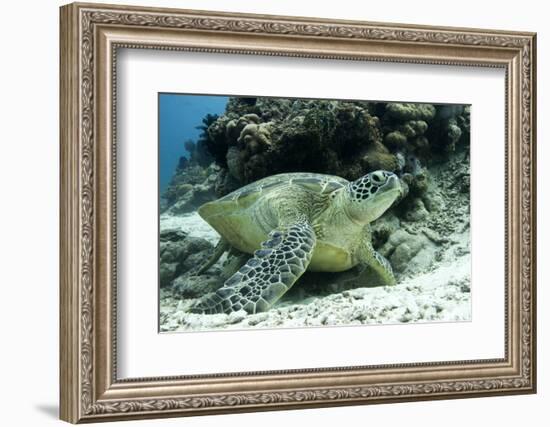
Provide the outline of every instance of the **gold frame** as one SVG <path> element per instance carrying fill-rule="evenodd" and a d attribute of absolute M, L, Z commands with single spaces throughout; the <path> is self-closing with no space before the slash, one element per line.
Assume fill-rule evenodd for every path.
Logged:
<path fill-rule="evenodd" d="M 60 133 L 61 137 L 60 300 L 60 418 L 73 423 L 82 422 L 375 403 L 527 393 L 536 391 L 535 289 L 536 271 L 535 69 L 536 37 L 534 33 L 376 23 L 92 4 L 73 4 L 61 7 Z M 505 355 L 504 359 L 283 371 L 168 378 L 116 379 L 116 306 L 116 245 L 114 129 L 116 124 L 114 67 L 117 47 L 145 48 L 325 58 L 500 67 L 506 70 L 506 155 L 505 288 L 506 296 Z"/>

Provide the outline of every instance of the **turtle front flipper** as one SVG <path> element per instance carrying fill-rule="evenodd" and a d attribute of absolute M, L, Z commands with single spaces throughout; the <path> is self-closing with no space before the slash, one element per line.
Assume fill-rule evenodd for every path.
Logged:
<path fill-rule="evenodd" d="M 385 286 L 396 285 L 396 280 L 391 265 L 388 260 L 374 249 L 370 241 L 370 235 L 369 237 L 364 238 L 359 250 L 358 256 L 360 261 L 359 266 L 360 272 L 356 279 L 358 286 Z"/>
<path fill-rule="evenodd" d="M 214 292 L 203 297 L 190 311 L 197 313 L 211 314 L 218 313 L 229 313 L 243 309 L 251 314 L 266 311 L 291 287 L 306 270 L 311 259 L 316 240 L 315 234 L 310 224 L 305 221 L 298 221 L 288 225 L 284 230 L 275 230 L 270 233 L 269 239 L 262 244 L 262 248 L 256 251 L 253 257 L 224 283 L 223 287 Z"/>

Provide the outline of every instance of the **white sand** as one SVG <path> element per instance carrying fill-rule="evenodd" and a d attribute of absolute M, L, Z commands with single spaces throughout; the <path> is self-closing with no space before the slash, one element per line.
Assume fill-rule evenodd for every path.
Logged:
<path fill-rule="evenodd" d="M 192 212 L 179 216 L 174 216 L 164 213 L 160 217 L 160 226 L 161 230 L 174 228 L 175 229 L 180 229 L 188 233 L 192 237 L 197 237 L 205 239 L 214 245 L 218 242 L 220 236 L 207 222 L 203 220 L 197 212 Z"/>

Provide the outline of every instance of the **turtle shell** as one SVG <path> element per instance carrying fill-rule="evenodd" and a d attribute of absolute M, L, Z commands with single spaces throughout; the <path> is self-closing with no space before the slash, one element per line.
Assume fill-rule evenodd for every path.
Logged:
<path fill-rule="evenodd" d="M 345 179 L 337 176 L 313 173 L 285 173 L 267 177 L 240 188 L 232 192 L 217 200 L 203 204 L 198 211 L 202 218 L 206 220 L 214 215 L 233 213 L 238 210 L 247 208 L 263 196 L 288 185 L 297 185 L 319 194 L 329 194 L 346 186 L 349 182 Z"/>

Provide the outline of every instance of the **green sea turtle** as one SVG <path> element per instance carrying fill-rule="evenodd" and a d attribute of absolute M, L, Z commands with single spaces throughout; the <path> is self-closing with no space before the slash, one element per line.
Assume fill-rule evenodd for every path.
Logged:
<path fill-rule="evenodd" d="M 245 186 L 217 200 L 202 205 L 197 211 L 222 237 L 211 259 L 198 272 L 203 272 L 216 262 L 223 253 L 231 247 L 253 255 L 241 268 L 228 278 L 220 289 L 201 298 L 192 308 L 192 312 L 209 314 L 218 313 L 228 313 L 242 309 L 252 314 L 268 310 L 297 280 L 306 270 L 324 272 L 342 272 L 357 266 L 362 266 L 361 272 L 374 271 L 380 278 L 380 284 L 390 285 L 395 283 L 391 267 L 387 260 L 372 248 L 369 223 L 380 217 L 403 192 L 402 184 L 395 174 L 385 171 L 375 171 L 353 182 L 335 176 L 312 173 L 289 173 L 270 176 Z"/>

